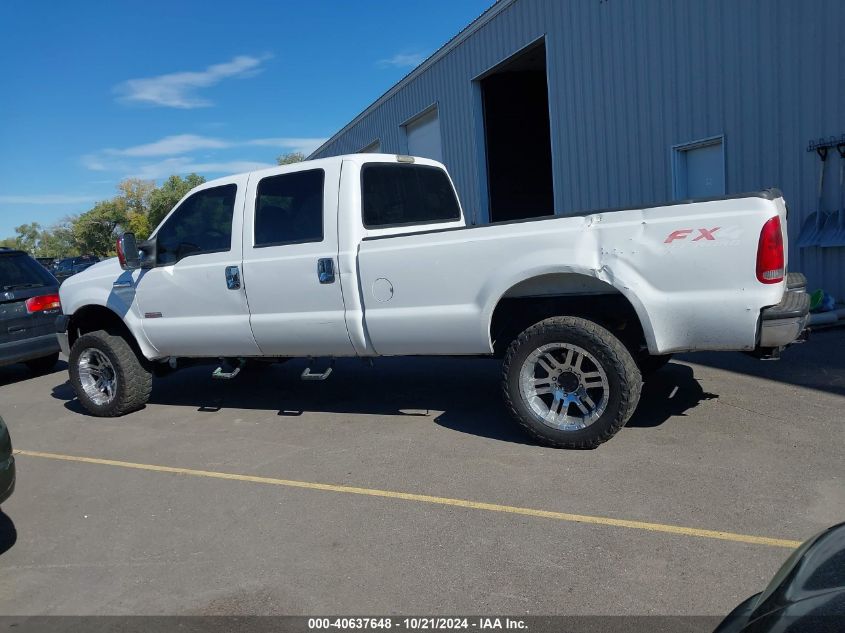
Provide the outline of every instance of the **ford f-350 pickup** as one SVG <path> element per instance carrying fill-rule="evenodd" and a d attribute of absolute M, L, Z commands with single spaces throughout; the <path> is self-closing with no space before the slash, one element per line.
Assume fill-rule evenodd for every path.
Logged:
<path fill-rule="evenodd" d="M 724 198 L 469 226 L 444 166 L 428 159 L 382 154 L 358 154 L 311 161 L 213 180 L 190 191 L 144 243 L 125 233 L 117 242 L 118 257 L 99 263 L 67 280 L 59 290 L 65 315 L 56 322 L 60 345 L 69 358 L 70 379 L 82 405 L 95 416 L 118 416 L 142 407 L 151 395 L 153 373 L 186 358 L 222 358 L 236 368 L 233 372 L 216 371 L 217 376 L 230 376 L 248 359 L 320 358 L 428 355 L 504 357 L 502 386 L 506 405 L 520 424 L 539 441 L 556 447 L 589 448 L 609 439 L 625 424 L 638 404 L 643 374 L 658 369 L 676 351 L 741 350 L 772 358 L 803 333 L 810 304 L 800 275 L 787 275 L 786 206 L 779 191 L 771 190 Z M 303 378 L 326 377 L 306 370 Z"/>

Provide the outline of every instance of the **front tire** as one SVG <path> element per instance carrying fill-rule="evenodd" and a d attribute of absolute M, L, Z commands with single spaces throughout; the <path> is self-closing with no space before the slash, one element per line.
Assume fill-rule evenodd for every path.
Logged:
<path fill-rule="evenodd" d="M 568 316 L 547 319 L 525 330 L 510 345 L 504 360 L 502 383 L 505 401 L 511 413 L 527 433 L 544 445 L 558 448 L 591 449 L 610 439 L 623 427 L 633 413 L 639 400 L 642 383 L 640 371 L 626 346 L 606 329 L 589 320 Z"/>
<path fill-rule="evenodd" d="M 141 408 L 147 403 L 152 389 L 152 371 L 149 363 L 124 337 L 100 330 L 80 336 L 72 346 L 69 358 L 69 371 L 71 383 L 82 406 L 93 415 L 100 417 L 117 417 Z"/>

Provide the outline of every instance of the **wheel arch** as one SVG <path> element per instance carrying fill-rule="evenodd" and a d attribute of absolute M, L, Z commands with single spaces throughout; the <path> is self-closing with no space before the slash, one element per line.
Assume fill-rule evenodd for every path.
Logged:
<path fill-rule="evenodd" d="M 545 271 L 524 276 L 497 294 L 497 299 L 488 310 L 487 327 L 491 348 L 496 356 L 502 355 L 510 343 L 520 332 L 543 319 L 555 316 L 578 316 L 595 321 L 613 332 L 632 350 L 644 346 L 650 349 L 656 349 L 655 337 L 647 311 L 635 294 L 615 278 L 609 281 L 600 278 L 593 272 L 568 269 L 555 271 Z"/>
<path fill-rule="evenodd" d="M 69 316 L 68 329 L 68 342 L 70 346 L 82 335 L 97 330 L 105 330 L 111 333 L 121 335 L 145 357 L 151 359 L 157 357 L 157 352 L 148 342 L 143 334 L 139 337 L 120 315 L 110 307 L 99 304 L 87 304 L 78 308 Z"/>

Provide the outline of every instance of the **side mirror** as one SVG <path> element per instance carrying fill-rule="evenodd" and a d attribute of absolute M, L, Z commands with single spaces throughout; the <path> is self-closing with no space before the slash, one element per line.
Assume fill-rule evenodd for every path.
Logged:
<path fill-rule="evenodd" d="M 157 263 L 157 239 L 154 237 L 139 244 L 138 249 L 140 260 L 140 267 L 143 269 L 150 269 L 156 267 Z"/>
<path fill-rule="evenodd" d="M 134 234 L 130 232 L 125 232 L 118 238 L 116 248 L 118 259 L 123 270 L 134 270 L 140 268 L 140 258 L 136 239 Z"/>

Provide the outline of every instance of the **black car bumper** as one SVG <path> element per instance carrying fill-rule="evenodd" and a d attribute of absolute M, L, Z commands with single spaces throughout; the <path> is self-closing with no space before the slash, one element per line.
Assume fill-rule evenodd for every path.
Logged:
<path fill-rule="evenodd" d="M 23 362 L 50 355 L 59 351 L 59 344 L 56 338 L 55 334 L 48 334 L 6 343 L 0 343 L 0 366 Z"/>

